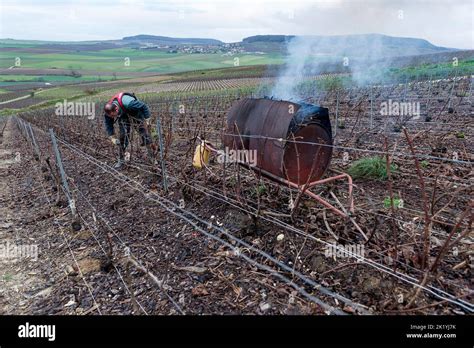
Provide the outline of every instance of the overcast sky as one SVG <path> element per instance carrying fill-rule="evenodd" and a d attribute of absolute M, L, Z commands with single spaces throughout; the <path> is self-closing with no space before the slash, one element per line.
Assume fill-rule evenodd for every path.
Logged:
<path fill-rule="evenodd" d="M 240 41 L 244 37 L 261 34 L 327 35 L 377 33 L 405 37 L 423 38 L 438 46 L 461 48 L 474 48 L 474 35 L 473 22 L 474 0 L 406 0 L 326 0 L 322 1 L 298 0 L 191 0 L 186 1 L 100 0 L 93 1 L 87 0 L 0 0 L 0 38 L 47 40 L 91 40 L 114 39 L 140 34 L 147 34 L 178 37 L 199 37 L 219 39 L 226 42 Z"/>

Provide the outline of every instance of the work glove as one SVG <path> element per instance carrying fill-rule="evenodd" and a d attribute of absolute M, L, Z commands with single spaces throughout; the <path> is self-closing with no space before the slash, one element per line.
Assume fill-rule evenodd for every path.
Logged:
<path fill-rule="evenodd" d="M 112 135 L 109 139 L 111 140 L 112 144 L 116 145 L 120 145 L 120 141 L 116 138 L 113 136 Z"/>

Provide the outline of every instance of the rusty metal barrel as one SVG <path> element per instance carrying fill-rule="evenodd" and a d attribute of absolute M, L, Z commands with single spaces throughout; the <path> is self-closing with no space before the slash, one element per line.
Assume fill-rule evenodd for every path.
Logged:
<path fill-rule="evenodd" d="M 329 109 L 306 103 L 300 103 L 264 98 L 245 98 L 235 103 L 228 112 L 226 128 L 223 140 L 224 144 L 228 149 L 237 150 L 255 150 L 257 159 L 255 169 L 289 181 L 301 185 L 315 181 L 322 177 L 329 165 L 332 154 L 332 132 L 328 113 Z"/>

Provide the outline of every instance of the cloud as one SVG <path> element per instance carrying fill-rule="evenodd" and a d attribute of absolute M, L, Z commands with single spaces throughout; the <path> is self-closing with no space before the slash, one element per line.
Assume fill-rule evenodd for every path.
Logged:
<path fill-rule="evenodd" d="M 474 48 L 473 11 L 473 2 L 469 0 L 441 1 L 409 0 L 298 0 L 294 1 L 274 0 L 217 0 L 197 1 L 185 0 L 152 2 L 141 0 L 84 0 L 78 1 L 56 0 L 44 0 L 40 2 L 31 0 L 2 0 L 0 7 L 0 37 L 9 37 L 21 39 L 54 40 L 90 40 L 113 39 L 139 34 L 149 34 L 180 37 L 206 37 L 219 39 L 228 42 L 240 41 L 244 37 L 257 34 L 330 35 L 347 34 L 378 33 L 396 36 L 425 38 L 434 44 L 449 47 Z"/>

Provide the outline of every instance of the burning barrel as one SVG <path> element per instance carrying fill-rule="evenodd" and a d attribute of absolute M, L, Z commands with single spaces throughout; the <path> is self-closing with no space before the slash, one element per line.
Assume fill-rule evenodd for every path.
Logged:
<path fill-rule="evenodd" d="M 257 158 L 255 170 L 260 170 L 264 174 L 287 180 L 299 185 L 313 182 L 321 178 L 329 165 L 332 153 L 332 132 L 327 108 L 305 103 L 295 103 L 281 100 L 246 98 L 234 104 L 228 112 L 226 130 L 223 141 L 226 148 L 234 150 L 253 150 Z"/>

